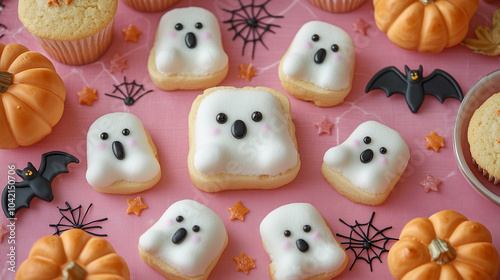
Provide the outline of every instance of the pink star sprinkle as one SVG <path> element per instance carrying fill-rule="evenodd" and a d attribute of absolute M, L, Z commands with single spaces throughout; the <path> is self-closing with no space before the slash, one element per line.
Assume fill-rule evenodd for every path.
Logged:
<path fill-rule="evenodd" d="M 366 29 L 370 27 L 371 25 L 365 22 L 363 19 L 359 18 L 358 19 L 355 23 L 354 21 L 353 25 L 354 31 L 363 35 L 363 36 L 367 36 Z"/>
<path fill-rule="evenodd" d="M 3 224 L 0 224 L 0 243 L 4 241 L 3 240 L 6 234 L 7 235 L 9 232 L 5 227 Z"/>
<path fill-rule="evenodd" d="M 127 63 L 128 61 L 126 57 L 122 57 L 120 54 L 116 53 L 115 54 L 113 58 L 109 60 L 110 66 L 109 70 L 111 74 L 112 74 L 117 71 L 118 71 L 121 73 L 126 69 L 128 69 L 128 65 Z"/>
<path fill-rule="evenodd" d="M 327 117 L 323 117 L 323 119 L 319 122 L 314 123 L 314 125 L 317 129 L 318 127 L 318 135 L 325 134 L 331 135 L 331 131 L 334 125 L 325 118 Z"/>
<path fill-rule="evenodd" d="M 441 181 L 442 180 L 437 179 L 430 175 L 427 175 L 425 179 L 419 183 L 424 189 L 424 190 L 426 193 L 432 190 L 437 192 L 438 190 L 438 186 L 440 185 Z"/>

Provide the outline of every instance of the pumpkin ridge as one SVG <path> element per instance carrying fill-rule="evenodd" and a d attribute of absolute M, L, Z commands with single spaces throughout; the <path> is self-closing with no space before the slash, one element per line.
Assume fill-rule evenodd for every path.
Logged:
<path fill-rule="evenodd" d="M 8 134 L 1 137 L 3 138 L 1 139 L 8 138 L 12 141 L 8 141 L 11 142 L 16 141 L 16 139 L 14 135 L 14 132 L 11 127 L 7 119 L 5 104 L 2 99 L 1 97 L 0 100 L 0 106 L 2 106 L 2 109 L 0 117 L 3 123 L 4 119 L 7 125 L 3 126 L 8 132 Z M 14 147 L 11 148 L 14 148 L 18 146 L 16 142 Z M 3 140 L 2 143 L 5 143 Z"/>
<path fill-rule="evenodd" d="M 60 100 L 64 103 L 66 95 L 66 89 L 63 81 L 56 71 L 50 69 L 44 68 L 31 68 L 19 72 L 13 76 L 12 85 L 20 84 L 33 86 L 39 88 L 52 92 L 54 95 L 58 96 Z M 37 83 L 31 82 L 34 75 L 38 76 L 42 76 L 42 73 L 45 83 Z M 50 82 L 50 86 L 47 86 L 46 82 Z M 36 74 L 32 73 L 36 71 Z M 63 93 L 58 93 L 61 91 Z"/>
<path fill-rule="evenodd" d="M 32 112 L 37 114 L 37 115 L 47 126 L 52 127 L 50 122 L 46 119 L 44 115 L 39 112 L 27 103 L 22 99 L 18 97 L 18 96 L 7 91 L 5 94 L 9 93 L 10 96 L 15 99 L 20 103 L 21 103 L 32 111 Z"/>
<path fill-rule="evenodd" d="M 58 94 L 54 93 L 51 89 L 41 86 L 37 84 L 31 83 L 27 83 L 23 82 L 22 85 L 26 85 L 42 89 L 49 92 L 54 95 L 63 103 L 65 102 L 65 97 L 64 99 L 59 96 Z M 20 84 L 22 83 L 20 83 L 14 82 L 13 85 Z"/>

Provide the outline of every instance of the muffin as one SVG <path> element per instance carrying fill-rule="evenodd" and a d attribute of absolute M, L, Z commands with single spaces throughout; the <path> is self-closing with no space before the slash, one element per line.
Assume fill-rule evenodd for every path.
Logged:
<path fill-rule="evenodd" d="M 366 0 L 309 0 L 312 4 L 322 9 L 323 10 L 334 13 L 340 13 L 349 12 L 356 9 L 362 5 L 365 1 Z"/>
<path fill-rule="evenodd" d="M 163 11 L 174 5 L 180 1 L 181 0 L 123 0 L 124 3 L 136 10 L 146 12 L 156 12 Z"/>
<path fill-rule="evenodd" d="M 114 19 L 117 8 L 117 0 L 52 0 L 48 1 L 32 0 L 19 0 L 18 11 L 19 18 L 28 31 L 36 38 L 39 43 L 50 56 L 62 63 L 74 65 L 81 65 L 90 63 L 100 58 L 106 51 L 110 45 L 112 40 Z"/>
<path fill-rule="evenodd" d="M 469 124 L 467 136 L 473 161 L 487 179 L 497 185 L 500 181 L 500 167 L 497 163 L 497 160 L 500 155 L 500 93 L 496 93 L 487 99 L 474 113 Z"/>

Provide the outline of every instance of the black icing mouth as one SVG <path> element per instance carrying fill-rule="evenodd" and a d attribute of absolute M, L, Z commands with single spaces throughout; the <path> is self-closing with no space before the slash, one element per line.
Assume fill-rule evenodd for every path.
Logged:
<path fill-rule="evenodd" d="M 241 139 L 245 137 L 247 132 L 247 130 L 246 126 L 244 122 L 240 120 L 236 120 L 232 125 L 231 128 L 231 132 L 234 138 L 235 137 L 237 139 Z"/>
<path fill-rule="evenodd" d="M 370 149 L 365 149 L 360 155 L 360 161 L 365 164 L 370 162 L 373 159 L 374 155 L 373 151 Z"/>
<path fill-rule="evenodd" d="M 296 241 L 296 245 L 299 251 L 301 251 L 303 253 L 307 252 L 309 250 L 309 246 L 307 242 L 306 241 L 302 239 L 299 239 Z"/>
<path fill-rule="evenodd" d="M 174 234 L 172 237 L 172 242 L 177 245 L 182 243 L 185 239 L 187 235 L 187 230 L 184 228 L 179 228 Z"/>
<path fill-rule="evenodd" d="M 115 157 L 119 160 L 123 160 L 125 157 L 125 150 L 123 144 L 119 141 L 114 141 L 112 144 L 112 149 Z"/>
<path fill-rule="evenodd" d="M 192 32 L 190 32 L 186 34 L 185 39 L 186 46 L 191 49 L 195 48 L 197 44 L 197 40 L 195 34 Z"/>
<path fill-rule="evenodd" d="M 320 64 L 323 63 L 326 57 L 326 50 L 324 48 L 320 48 L 315 54 L 314 57 L 314 61 L 316 64 Z"/>

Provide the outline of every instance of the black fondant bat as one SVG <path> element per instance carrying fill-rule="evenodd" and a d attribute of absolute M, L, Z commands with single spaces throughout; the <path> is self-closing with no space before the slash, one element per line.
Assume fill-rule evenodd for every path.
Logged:
<path fill-rule="evenodd" d="M 423 77 L 423 70 L 421 65 L 418 70 L 411 70 L 405 65 L 406 76 L 396 68 L 392 66 L 384 68 L 375 74 L 368 83 L 365 90 L 366 93 L 375 89 L 381 89 L 385 91 L 388 97 L 396 93 L 403 94 L 410 109 L 413 113 L 417 113 L 424 100 L 424 95 L 434 95 L 442 104 L 446 98 L 455 98 L 462 101 L 463 97 L 462 91 L 459 85 L 453 77 L 444 71 L 436 68 L 428 77 Z"/>
<path fill-rule="evenodd" d="M 53 201 L 53 196 L 51 183 L 55 176 L 64 173 L 68 173 L 67 165 L 72 162 L 79 163 L 77 158 L 64 152 L 53 151 L 43 154 L 42 153 L 40 166 L 38 170 L 34 167 L 32 163 L 28 162 L 27 167 L 22 170 L 16 170 L 16 172 L 23 180 L 12 184 L 8 184 L 4 189 L 2 195 L 2 208 L 7 218 L 11 219 L 15 218 L 17 211 L 22 208 L 29 208 L 32 198 L 37 197 L 48 202 Z"/>

